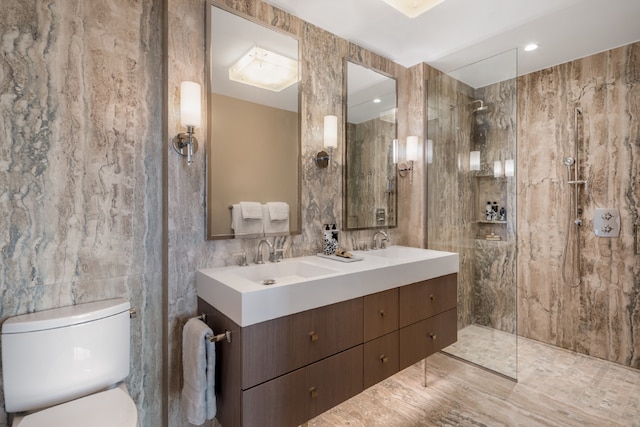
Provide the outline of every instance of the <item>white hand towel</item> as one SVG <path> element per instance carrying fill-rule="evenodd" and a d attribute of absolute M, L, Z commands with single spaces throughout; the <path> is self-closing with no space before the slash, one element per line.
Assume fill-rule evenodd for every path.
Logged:
<path fill-rule="evenodd" d="M 261 220 L 263 217 L 261 204 L 257 202 L 245 202 L 241 201 L 240 204 L 242 212 L 242 218 L 245 220 Z"/>
<path fill-rule="evenodd" d="M 208 408 L 207 404 L 208 400 L 215 399 L 215 395 L 211 396 L 207 396 L 208 382 L 208 373 L 210 370 L 213 376 L 215 370 L 214 366 L 208 367 L 208 357 L 206 353 L 208 339 L 206 339 L 206 335 L 213 335 L 212 330 L 203 322 L 197 319 L 190 319 L 185 325 L 183 331 L 182 351 L 183 361 L 183 372 L 184 382 L 182 392 L 182 403 L 189 422 L 195 425 L 202 425 L 207 418 L 208 412 Z"/>
<path fill-rule="evenodd" d="M 268 202 L 267 204 L 269 211 L 269 216 L 271 221 L 283 221 L 289 219 L 289 207 L 288 203 L 284 202 Z"/>
<path fill-rule="evenodd" d="M 263 207 L 263 216 L 264 232 L 266 236 L 287 235 L 290 233 L 289 227 L 290 223 L 288 215 L 285 220 L 272 221 L 270 217 L 268 205 L 266 203 Z"/>
<path fill-rule="evenodd" d="M 215 349 L 216 343 L 206 338 L 207 366 L 207 371 L 206 378 L 207 382 L 206 397 L 206 417 L 209 421 L 216 416 L 217 410 L 215 391 L 215 364 L 216 356 Z"/>
<path fill-rule="evenodd" d="M 234 235 L 242 235 L 257 234 L 261 235 L 264 233 L 263 220 L 247 220 L 243 219 L 241 205 L 239 204 L 233 204 L 232 207 L 232 218 L 231 227 L 234 231 Z"/>

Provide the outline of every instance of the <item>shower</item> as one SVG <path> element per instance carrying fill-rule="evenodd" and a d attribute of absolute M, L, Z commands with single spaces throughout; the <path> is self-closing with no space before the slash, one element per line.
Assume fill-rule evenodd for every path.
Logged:
<path fill-rule="evenodd" d="M 488 106 L 484 105 L 484 101 L 480 99 L 477 99 L 468 104 L 470 105 L 479 104 L 479 106 L 473 109 L 472 112 L 472 113 L 483 112 L 488 110 Z"/>
<path fill-rule="evenodd" d="M 570 156 L 563 159 L 563 163 L 567 168 L 567 183 L 569 186 L 569 202 L 567 206 L 567 227 L 565 235 L 564 248 L 562 256 L 562 277 L 565 284 L 571 287 L 578 287 L 581 283 L 581 259 L 580 236 L 579 229 L 584 224 L 580 217 L 582 210 L 579 206 L 580 197 L 579 186 L 584 185 L 585 192 L 587 189 L 587 180 L 578 180 L 579 168 L 579 145 L 580 141 L 578 127 L 578 120 L 582 115 L 582 111 L 579 107 L 574 110 L 574 150 L 573 157 Z M 570 236 L 573 235 L 572 262 L 574 279 L 570 282 L 566 274 Z"/>

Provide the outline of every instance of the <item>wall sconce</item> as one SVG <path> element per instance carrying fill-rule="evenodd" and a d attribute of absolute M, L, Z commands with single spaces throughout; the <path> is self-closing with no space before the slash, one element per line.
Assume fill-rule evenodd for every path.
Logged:
<path fill-rule="evenodd" d="M 190 167 L 193 162 L 193 154 L 197 152 L 198 146 L 197 140 L 194 136 L 194 127 L 201 127 L 201 88 L 200 84 L 189 81 L 183 81 L 180 85 L 180 119 L 181 125 L 187 128 L 187 132 L 178 134 L 173 141 L 173 146 L 176 152 L 187 157 L 187 162 Z"/>
<path fill-rule="evenodd" d="M 515 173 L 515 167 L 514 160 L 512 159 L 508 159 L 506 160 L 505 161 L 505 176 L 508 177 L 513 177 Z"/>
<path fill-rule="evenodd" d="M 495 178 L 499 178 L 502 177 L 502 163 L 500 160 L 496 160 L 495 162 L 494 160 L 494 168 L 493 166 L 494 176 Z"/>
<path fill-rule="evenodd" d="M 427 139 L 427 148 L 426 152 L 427 162 L 428 164 L 432 164 L 433 162 L 433 142 L 431 139 Z"/>
<path fill-rule="evenodd" d="M 397 164 L 398 163 L 398 159 L 399 143 L 398 139 L 393 139 L 392 146 L 392 158 L 393 164 Z"/>
<path fill-rule="evenodd" d="M 480 151 L 471 151 L 470 154 L 470 170 L 473 171 L 479 171 L 481 163 L 480 158 Z"/>
<path fill-rule="evenodd" d="M 331 161 L 333 148 L 337 148 L 338 132 L 337 126 L 338 128 L 337 116 L 333 115 L 328 115 L 324 117 L 323 142 L 323 147 L 328 148 L 329 152 L 323 151 L 318 152 L 315 160 L 316 164 L 319 168 L 327 168 Z"/>
<path fill-rule="evenodd" d="M 410 182 L 414 181 L 413 180 L 413 170 L 414 168 L 413 163 L 418 160 L 418 136 L 408 136 L 406 142 L 406 161 L 410 163 L 408 168 L 405 162 L 399 165 L 399 174 L 402 178 L 406 176 L 407 172 L 411 172 L 410 177 Z"/>

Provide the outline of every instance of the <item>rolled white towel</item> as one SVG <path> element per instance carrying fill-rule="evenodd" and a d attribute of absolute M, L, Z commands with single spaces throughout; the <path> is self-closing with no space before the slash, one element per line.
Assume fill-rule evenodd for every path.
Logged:
<path fill-rule="evenodd" d="M 190 423 L 197 425 L 203 424 L 207 418 L 207 391 L 209 384 L 207 377 L 207 370 L 215 368 L 208 368 L 207 342 L 206 335 L 213 335 L 212 330 L 202 321 L 194 318 L 189 320 L 184 326 L 182 344 L 183 372 L 184 382 L 182 392 L 182 404 Z"/>

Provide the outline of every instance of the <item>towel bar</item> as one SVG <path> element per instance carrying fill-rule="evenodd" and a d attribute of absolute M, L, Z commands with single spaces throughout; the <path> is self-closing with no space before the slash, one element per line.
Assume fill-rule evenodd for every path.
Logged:
<path fill-rule="evenodd" d="M 230 343 L 231 341 L 231 331 L 227 330 L 225 330 L 225 332 L 220 334 L 209 336 L 211 335 L 207 335 L 206 339 L 208 339 L 212 342 L 219 342 L 225 340 Z M 194 318 L 198 319 L 206 323 L 206 314 L 204 313 L 194 317 Z"/>

